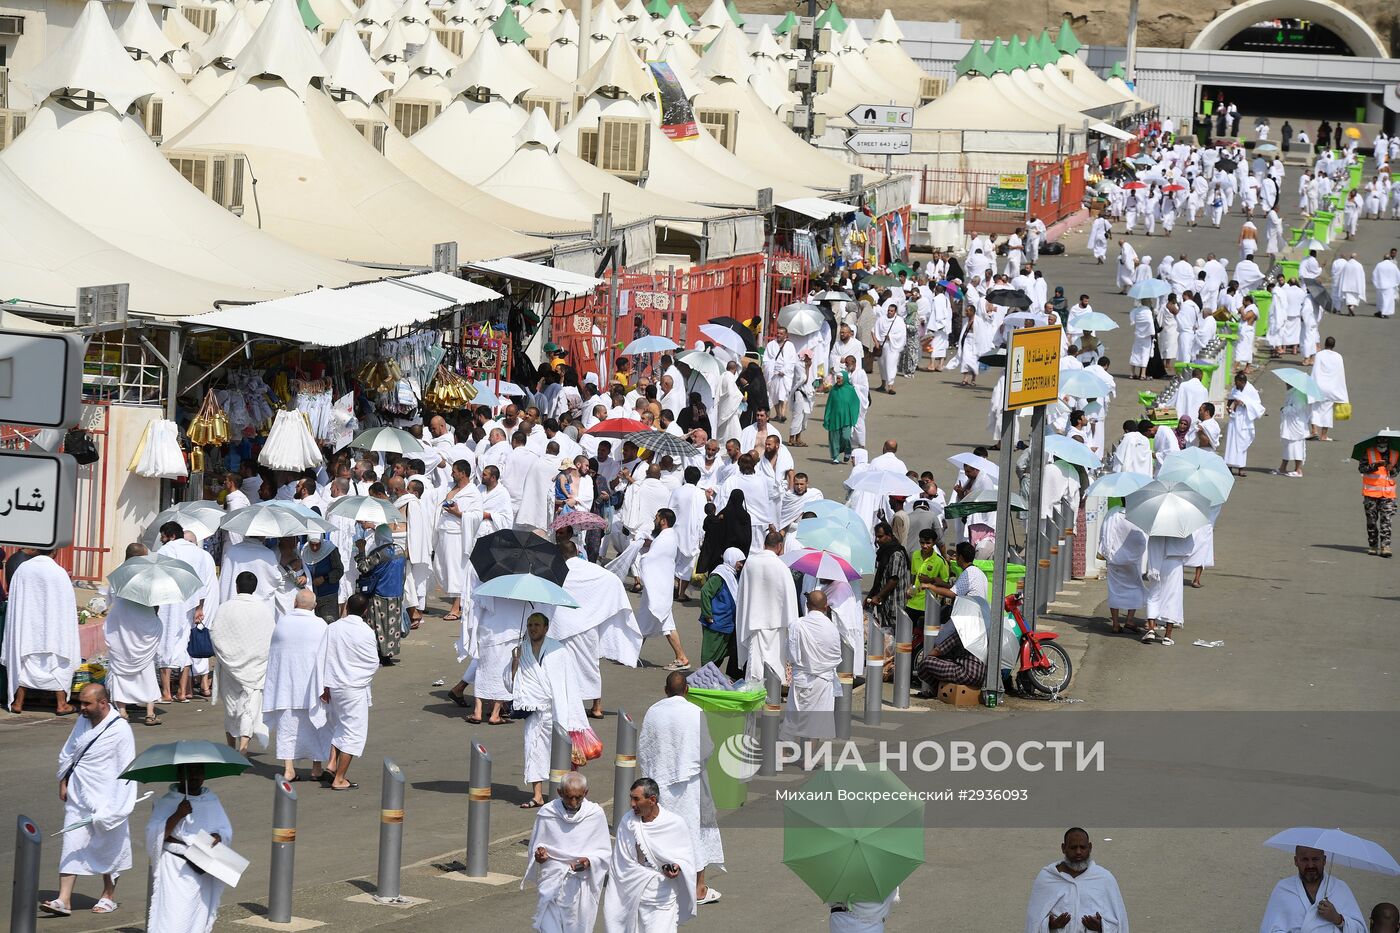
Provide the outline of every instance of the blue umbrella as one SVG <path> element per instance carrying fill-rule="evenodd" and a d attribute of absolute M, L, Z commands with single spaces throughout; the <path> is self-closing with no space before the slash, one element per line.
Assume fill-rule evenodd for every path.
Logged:
<path fill-rule="evenodd" d="M 1125 497 L 1137 491 L 1150 482 L 1151 478 L 1143 474 L 1128 472 L 1107 473 L 1094 481 L 1085 492 L 1086 497 L 1100 496 L 1111 498 L 1120 498 Z"/>
<path fill-rule="evenodd" d="M 863 573 L 873 573 L 875 566 L 875 550 L 869 532 L 857 517 L 853 526 L 837 518 L 804 519 L 798 523 L 796 534 L 798 542 L 803 546 L 825 550 L 843 557 L 857 570 Z"/>
<path fill-rule="evenodd" d="M 580 606 L 563 587 L 537 576 L 530 574 L 506 574 L 492 579 L 481 584 L 473 591 L 475 595 L 518 600 L 574 608 Z"/>
<path fill-rule="evenodd" d="M 677 349 L 677 344 L 668 338 L 657 335 L 649 335 L 637 339 L 626 345 L 622 351 L 622 355 L 633 355 L 668 352 Z"/>
<path fill-rule="evenodd" d="M 1082 370 L 1062 370 L 1059 379 L 1059 394 L 1063 396 L 1067 395 L 1077 398 L 1101 398 L 1107 396 L 1109 391 L 1103 380 L 1092 373 Z"/>
<path fill-rule="evenodd" d="M 821 499 L 802 505 L 803 514 L 809 512 L 814 513 L 817 518 L 836 518 L 848 524 L 852 521 L 858 521 L 858 516 L 848 507 L 834 500 Z"/>
<path fill-rule="evenodd" d="M 1076 316 L 1071 314 L 1069 323 L 1079 330 L 1098 333 L 1117 329 L 1119 325 L 1107 315 L 1100 312 L 1088 312 Z"/>
<path fill-rule="evenodd" d="M 1273 374 L 1291 388 L 1296 390 L 1308 397 L 1309 401 L 1316 401 L 1326 398 L 1326 394 L 1312 376 L 1298 369 L 1292 368 L 1281 368 L 1272 370 Z"/>
<path fill-rule="evenodd" d="M 1099 468 L 1103 462 L 1084 444 L 1071 438 L 1060 435 L 1050 435 L 1045 438 L 1045 450 L 1054 457 L 1072 464 L 1089 469 Z"/>
<path fill-rule="evenodd" d="M 1134 164 L 1148 166 L 1157 164 L 1155 160 L 1143 154 L 1140 154 L 1129 159 L 1128 161 Z"/>
<path fill-rule="evenodd" d="M 1137 299 L 1153 299 L 1162 297 L 1171 293 L 1171 286 L 1161 280 L 1153 278 L 1138 282 L 1130 288 L 1127 294 L 1131 297 Z"/>
<path fill-rule="evenodd" d="M 471 404 L 479 406 L 496 407 L 502 404 L 502 401 L 490 387 L 484 382 L 474 382 L 473 387 L 477 390 Z"/>

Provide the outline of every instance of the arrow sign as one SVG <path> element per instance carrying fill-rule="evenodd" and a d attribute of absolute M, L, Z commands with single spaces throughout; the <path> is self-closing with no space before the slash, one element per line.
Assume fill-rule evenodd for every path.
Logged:
<path fill-rule="evenodd" d="M 849 136 L 845 142 L 846 147 L 852 151 L 861 154 L 888 155 L 897 155 L 910 154 L 912 150 L 912 133 L 904 132 L 858 132 Z"/>
<path fill-rule="evenodd" d="M 913 128 L 914 107 L 871 104 L 862 104 L 847 112 L 847 116 L 858 127 L 873 127 L 896 129 Z"/>

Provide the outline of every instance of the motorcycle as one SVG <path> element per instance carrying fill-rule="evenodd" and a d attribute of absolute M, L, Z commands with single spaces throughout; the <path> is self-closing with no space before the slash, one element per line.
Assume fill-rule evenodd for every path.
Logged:
<path fill-rule="evenodd" d="M 1073 667 L 1067 652 L 1055 642 L 1058 633 L 1027 630 L 1022 613 L 1023 595 L 1016 593 L 1005 598 L 1003 605 L 1006 615 L 1002 644 L 1003 684 L 1009 694 L 1028 697 L 1053 697 L 1065 693 L 1073 680 Z M 922 684 L 918 672 L 924 654 L 923 627 L 917 625 L 913 631 L 911 684 L 917 688 Z"/>

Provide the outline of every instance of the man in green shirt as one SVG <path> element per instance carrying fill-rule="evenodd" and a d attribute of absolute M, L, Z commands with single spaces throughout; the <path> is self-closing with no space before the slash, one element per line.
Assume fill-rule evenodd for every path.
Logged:
<path fill-rule="evenodd" d="M 936 584 L 946 586 L 949 578 L 949 569 L 946 561 L 937 549 L 937 537 L 933 528 L 925 528 L 919 532 L 919 549 L 911 553 L 911 572 L 912 594 L 906 604 L 906 610 L 916 626 L 923 624 L 929 591 L 929 587 Z M 937 606 L 936 600 L 933 606 L 936 612 Z"/>

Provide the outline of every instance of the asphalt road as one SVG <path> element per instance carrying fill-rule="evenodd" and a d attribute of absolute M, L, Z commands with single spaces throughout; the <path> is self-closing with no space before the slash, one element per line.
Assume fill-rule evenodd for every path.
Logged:
<path fill-rule="evenodd" d="M 1274 478 L 1282 384 L 1265 372 L 1255 376 L 1270 414 L 1260 424 L 1248 476 L 1239 482 L 1216 527 L 1216 565 L 1186 597 L 1187 627 L 1172 648 L 1107 634 L 1103 583 L 1085 580 L 1066 591 L 1046 627 L 1060 633 L 1078 672 L 1067 703 L 1016 702 L 998 711 L 930 705 L 883 730 L 856 729 L 868 751 L 871 739 L 919 739 L 963 731 L 1015 735 L 1088 727 L 1093 715 L 1119 712 L 1109 728 L 1136 734 L 1126 758 L 1108 753 L 1113 794 L 1092 774 L 1054 785 L 1002 774 L 998 787 L 1030 787 L 1032 811 L 942 809 L 937 825 L 926 836 L 926 862 L 905 885 L 889 929 L 913 931 L 935 925 L 987 931 L 1019 929 L 1034 871 L 1057 858 L 1062 828 L 1088 826 L 1098 860 L 1118 876 L 1133 924 L 1143 930 L 1253 930 L 1274 881 L 1292 872 L 1289 856 L 1261 846 L 1274 831 L 1309 819 L 1354 830 L 1400 853 L 1394 744 L 1400 699 L 1394 618 L 1400 595 L 1396 566 L 1366 554 L 1358 475 L 1346 458 L 1352 442 L 1372 428 L 1399 422 L 1393 373 L 1397 323 L 1373 319 L 1326 319 L 1346 360 L 1356 419 L 1338 424 L 1336 444 L 1311 443 L 1304 479 Z M 295 914 L 348 931 L 384 928 L 415 930 L 463 925 L 512 931 L 528 929 L 534 893 L 453 879 L 465 839 L 468 742 L 485 742 L 495 758 L 491 869 L 518 877 L 532 815 L 520 809 L 520 726 L 470 727 L 434 681 L 455 682 L 454 629 L 439 613 L 404 642 L 403 663 L 377 677 L 368 756 L 351 774 L 363 785 L 355 794 L 332 794 L 301 784 Z M 725 896 L 687 929 L 823 930 L 823 906 L 783 864 L 776 793 L 796 780 L 754 780 L 748 806 L 722 816 L 728 873 L 710 876 Z M 869 432 L 872 448 L 892 436 L 910 467 L 932 469 L 946 487 L 954 480 L 945 457 L 984 442 L 989 384 L 959 389 L 956 377 L 918 374 L 893 399 L 876 394 Z M 53 762 L 72 721 L 28 714 L 0 719 L 0 811 L 35 817 L 47 835 L 62 825 Z M 231 930 L 265 905 L 273 761 L 261 754 L 250 775 L 214 782 L 237 830 L 234 846 L 254 861 L 239 888 L 225 894 L 218 928 Z M 347 902 L 374 887 L 381 759 L 396 760 L 408 776 L 403 893 L 429 901 L 408 910 Z M 661 693 L 665 646 L 651 643 L 641 670 L 605 665 L 605 758 L 587 769 L 597 802 L 611 801 L 612 712 L 621 706 L 638 718 Z M 1130 302 L 1112 289 L 1113 266 L 1095 266 L 1077 229 L 1067 236 L 1068 254 L 1043 262 L 1048 279 L 1125 323 Z M 145 859 L 141 854 L 119 891 L 119 914 L 39 921 L 45 930 L 141 929 Z M 193 704 L 167 708 L 162 728 L 137 727 L 138 748 L 180 737 L 222 738 L 219 712 Z M 1210 251 L 1234 256 L 1238 217 L 1221 230 L 1179 228 L 1170 241 L 1137 237 L 1138 252 L 1185 251 L 1191 259 Z M 797 459 L 817 484 L 834 495 L 846 470 L 823 462 L 824 432 L 816 429 Z M 1363 906 L 1400 898 L 1400 881 L 1340 868 Z M 1358 248 L 1367 267 L 1400 238 L 1400 223 L 1363 223 Z M 1106 336 L 1116 375 L 1125 374 L 1129 334 L 1125 327 Z M 45 838 L 43 885 L 47 897 L 56 883 L 58 840 Z M 1109 426 L 1138 413 L 1122 377 Z M 686 646 L 699 650 L 694 605 L 677 611 Z M 80 880 L 77 907 L 84 912 L 97 893 L 91 880 Z M 1194 756 L 1189 742 L 1196 729 L 1213 751 Z M 10 875 L 14 857 L 0 851 L 0 874 Z M 1160 757 L 1139 751 L 1161 736 Z M 1190 645 L 1198 639 L 1225 641 L 1213 650 Z"/>

